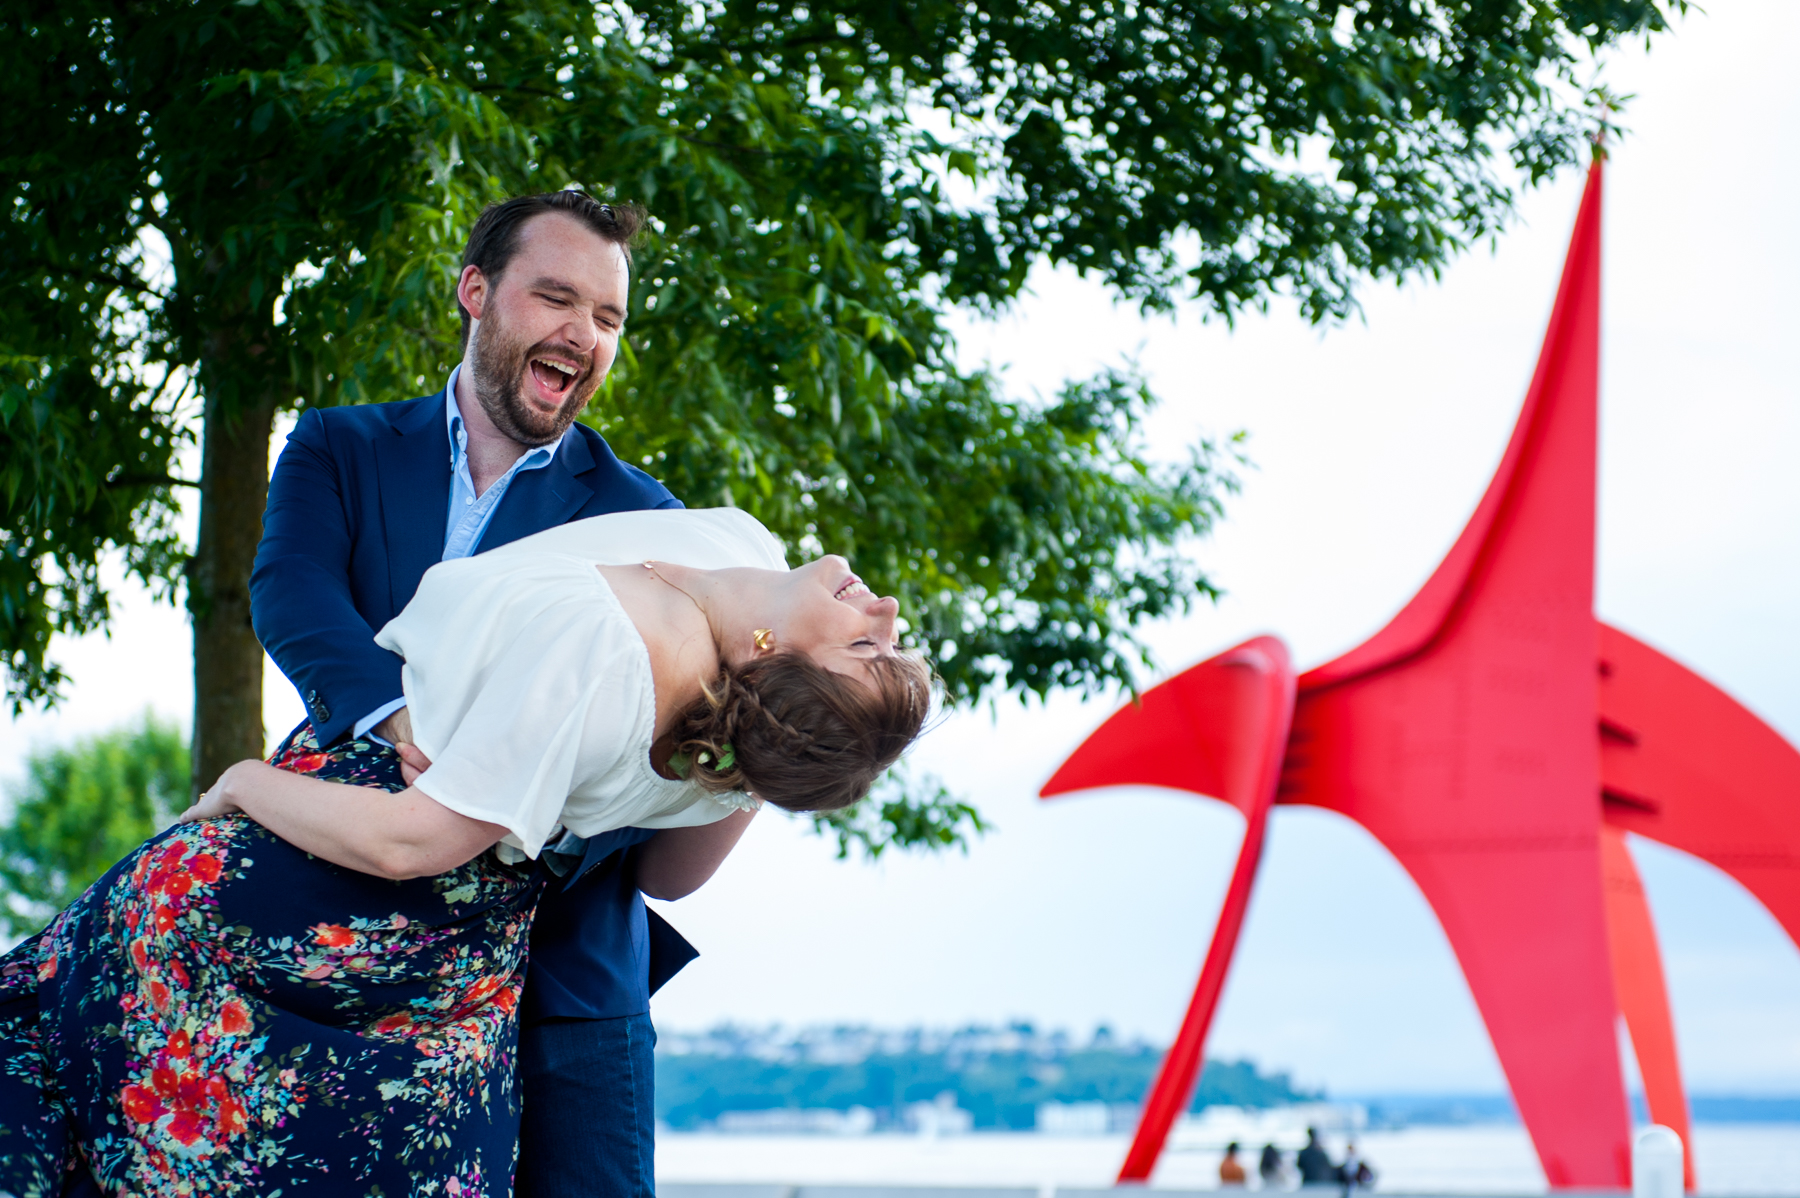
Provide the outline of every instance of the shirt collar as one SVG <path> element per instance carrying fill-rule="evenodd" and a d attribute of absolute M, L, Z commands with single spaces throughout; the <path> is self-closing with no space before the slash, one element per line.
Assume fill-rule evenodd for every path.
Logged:
<path fill-rule="evenodd" d="M 462 419 L 456 399 L 456 386 L 461 368 L 460 363 L 451 370 L 445 389 L 446 403 L 446 420 L 450 443 L 451 459 L 453 466 L 463 451 L 461 432 Z"/>
<path fill-rule="evenodd" d="M 465 455 L 463 419 L 456 399 L 456 387 L 462 366 L 460 362 L 450 373 L 445 389 L 446 403 L 446 424 L 450 443 L 451 461 L 453 471 Z M 522 466 L 534 466 L 552 456 L 573 430 L 572 425 L 555 443 L 529 448 L 515 464 L 514 471 Z"/>

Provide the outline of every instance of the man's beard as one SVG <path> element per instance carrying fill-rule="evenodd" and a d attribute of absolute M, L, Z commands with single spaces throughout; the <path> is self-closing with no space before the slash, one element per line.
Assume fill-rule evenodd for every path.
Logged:
<path fill-rule="evenodd" d="M 583 409 L 598 385 L 592 355 L 588 355 L 556 411 L 547 415 L 524 398 L 523 385 L 531 358 L 546 347 L 541 343 L 528 346 L 508 337 L 499 323 L 497 314 L 475 323 L 466 357 L 477 400 L 496 429 L 514 442 L 532 447 L 557 442 Z M 564 351 L 554 355 L 560 358 L 570 356 Z"/>

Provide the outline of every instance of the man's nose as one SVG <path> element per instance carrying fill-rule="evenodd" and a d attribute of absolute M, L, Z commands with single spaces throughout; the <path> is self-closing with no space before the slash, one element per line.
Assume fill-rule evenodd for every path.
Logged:
<path fill-rule="evenodd" d="M 599 341 L 599 324 L 591 315 L 574 314 L 570 316 L 561 330 L 568 347 L 584 355 L 594 353 Z"/>

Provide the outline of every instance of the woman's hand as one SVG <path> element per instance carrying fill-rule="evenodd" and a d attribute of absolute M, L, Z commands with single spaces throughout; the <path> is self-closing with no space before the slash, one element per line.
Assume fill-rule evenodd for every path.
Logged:
<path fill-rule="evenodd" d="M 239 811 L 294 847 L 357 872 L 398 880 L 441 873 L 466 863 L 508 834 L 508 827 L 479 821 L 456 813 L 412 787 L 398 793 L 289 772 L 258 761 L 246 760 L 231 766 L 195 805 L 178 818 L 187 823 Z M 414 749 L 410 769 L 428 767 L 430 763 Z"/>
<path fill-rule="evenodd" d="M 188 823 L 242 811 L 240 803 L 233 797 L 234 785 L 243 781 L 246 774 L 260 768 L 268 768 L 262 761 L 246 760 L 229 767 L 212 786 L 202 793 L 196 803 L 178 816 L 178 822 Z"/>

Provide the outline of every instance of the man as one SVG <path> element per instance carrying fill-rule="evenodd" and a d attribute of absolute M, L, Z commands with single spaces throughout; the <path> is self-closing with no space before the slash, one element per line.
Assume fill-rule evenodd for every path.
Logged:
<path fill-rule="evenodd" d="M 1307 1127 L 1307 1144 L 1297 1153 L 1296 1166 L 1303 1186 L 1336 1184 L 1340 1180 L 1337 1167 L 1331 1161 L 1319 1138 L 1316 1128 Z"/>
<path fill-rule="evenodd" d="M 658 481 L 616 458 L 602 437 L 575 421 L 614 361 L 626 314 L 630 244 L 642 214 L 566 191 L 518 198 L 488 208 L 471 231 L 456 292 L 462 313 L 464 358 L 439 393 L 403 402 L 309 410 L 298 421 L 274 471 L 251 588 L 253 624 L 264 646 L 301 694 L 321 746 L 349 737 L 377 736 L 413 754 L 398 657 L 374 644 L 373 634 L 408 603 L 431 564 L 491 549 L 567 521 L 618 511 L 681 506 Z M 679 898 L 709 878 L 748 822 L 736 817 L 705 828 L 615 831 L 586 842 L 570 836 L 545 851 L 563 880 L 542 900 L 534 927 L 521 1027 L 520 1070 L 524 1108 L 517 1192 L 537 1198 L 652 1195 L 652 1044 L 648 996 L 696 954 L 640 897 Z"/>

